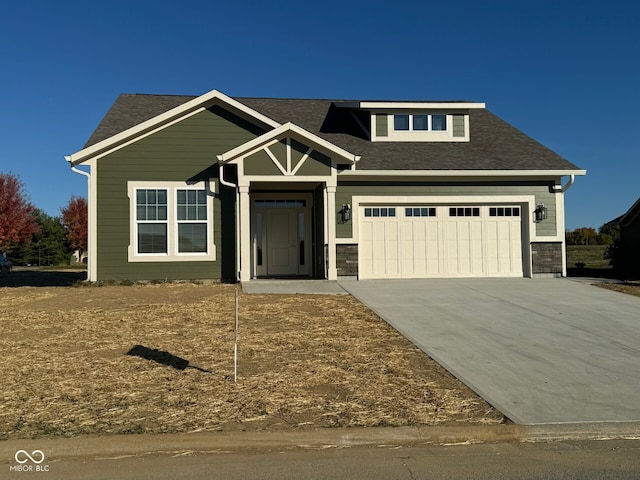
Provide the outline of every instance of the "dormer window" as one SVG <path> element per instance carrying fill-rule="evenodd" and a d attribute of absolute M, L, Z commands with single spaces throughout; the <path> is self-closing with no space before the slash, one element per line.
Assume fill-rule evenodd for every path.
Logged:
<path fill-rule="evenodd" d="M 395 131 L 447 131 L 447 116 L 443 114 L 394 114 L 393 117 Z"/>
<path fill-rule="evenodd" d="M 485 108 L 485 104 L 465 101 L 454 102 L 440 101 L 429 102 L 401 101 L 359 101 L 354 102 L 334 102 L 333 106 L 339 108 L 350 109 L 353 117 L 372 142 L 470 142 L 470 114 L 472 110 Z M 363 114 L 369 114 L 369 124 Z"/>

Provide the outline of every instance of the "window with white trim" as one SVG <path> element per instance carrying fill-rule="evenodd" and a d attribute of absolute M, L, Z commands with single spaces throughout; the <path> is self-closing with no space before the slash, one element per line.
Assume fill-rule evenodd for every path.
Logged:
<path fill-rule="evenodd" d="M 176 189 L 176 194 L 177 198 L 178 254 L 185 253 L 207 253 L 207 217 L 206 194 L 205 189 L 199 190 Z"/>
<path fill-rule="evenodd" d="M 187 185 L 183 182 L 129 182 L 128 187 L 132 213 L 131 238 L 129 249 L 129 261 L 192 261 L 215 260 L 215 246 L 213 242 L 213 194 L 208 183 L 202 182 L 195 185 Z"/>
<path fill-rule="evenodd" d="M 393 119 L 394 131 L 447 131 L 447 115 L 443 114 L 394 114 Z"/>

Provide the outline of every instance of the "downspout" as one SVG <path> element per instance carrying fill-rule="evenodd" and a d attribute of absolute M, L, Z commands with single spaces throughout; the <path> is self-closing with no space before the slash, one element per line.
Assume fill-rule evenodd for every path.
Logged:
<path fill-rule="evenodd" d="M 240 281 L 240 206 L 239 202 L 240 198 L 239 189 L 238 185 L 228 181 L 224 177 L 224 165 L 219 163 L 219 179 L 221 184 L 231 188 L 235 189 L 236 195 L 236 246 L 235 244 L 236 252 L 236 281 Z"/>
<path fill-rule="evenodd" d="M 90 209 L 88 202 L 87 203 L 87 209 L 88 207 L 87 216 L 88 220 L 87 241 L 87 281 L 91 281 L 91 276 L 93 260 L 93 252 L 90 251 L 91 241 L 91 228 Z M 65 160 L 70 163 L 69 164 L 73 172 L 84 176 L 87 178 L 87 195 L 90 202 L 91 199 L 91 177 L 90 173 L 79 169 L 74 166 L 71 162 L 71 156 L 64 156 Z"/>
<path fill-rule="evenodd" d="M 575 180 L 575 175 L 572 174 L 568 177 L 570 177 L 567 183 L 562 188 L 562 193 L 565 193 L 573 184 Z"/>

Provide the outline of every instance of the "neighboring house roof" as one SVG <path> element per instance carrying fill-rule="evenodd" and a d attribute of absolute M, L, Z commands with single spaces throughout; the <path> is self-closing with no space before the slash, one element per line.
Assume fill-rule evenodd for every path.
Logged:
<path fill-rule="evenodd" d="M 339 107 L 345 100 L 252 98 L 232 97 L 238 102 L 281 124 L 292 123 L 348 152 L 362 157 L 357 166 L 358 170 L 514 170 L 579 171 L 578 167 L 483 108 L 470 108 L 470 142 L 371 142 L 361 124 L 369 121 L 359 123 L 349 109 Z M 84 146 L 89 147 L 197 98 L 193 96 L 125 94 L 119 96 Z"/>
<path fill-rule="evenodd" d="M 622 215 L 614 219 L 607 223 L 607 225 L 612 224 L 628 225 L 630 223 L 635 219 L 640 217 L 640 197 L 629 209 L 629 210 Z"/>

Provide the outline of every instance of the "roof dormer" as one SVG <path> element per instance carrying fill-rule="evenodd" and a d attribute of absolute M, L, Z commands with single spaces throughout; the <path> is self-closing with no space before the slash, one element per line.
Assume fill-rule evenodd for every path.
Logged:
<path fill-rule="evenodd" d="M 403 102 L 374 101 L 370 102 L 343 102 L 339 107 L 369 111 L 370 123 L 368 127 L 371 142 L 468 142 L 470 137 L 469 109 L 485 109 L 485 103 L 459 102 Z"/>

